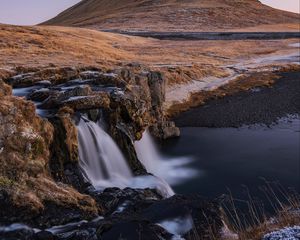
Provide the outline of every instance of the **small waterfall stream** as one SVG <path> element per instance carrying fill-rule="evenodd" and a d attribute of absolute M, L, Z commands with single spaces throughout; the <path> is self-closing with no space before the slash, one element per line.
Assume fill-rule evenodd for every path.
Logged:
<path fill-rule="evenodd" d="M 115 186 L 120 187 L 125 186 L 128 180 L 133 176 L 127 164 L 125 159 L 117 145 L 109 135 L 103 130 L 99 124 L 82 117 L 78 125 L 79 150 L 80 166 L 86 179 L 96 188 L 102 188 Z"/>
<path fill-rule="evenodd" d="M 193 161 L 193 158 L 188 156 L 178 157 L 175 158 L 164 156 L 159 152 L 157 147 L 151 135 L 148 130 L 146 130 L 141 140 L 135 142 L 135 148 L 137 155 L 139 159 L 143 164 L 146 167 L 147 171 L 167 181 L 171 185 L 176 185 L 196 176 L 199 172 L 186 166 Z"/>
<path fill-rule="evenodd" d="M 88 118 L 82 116 L 77 126 L 78 130 L 79 148 L 79 164 L 83 174 L 87 181 L 88 181 L 98 190 L 102 190 L 106 188 L 113 187 L 124 188 L 128 187 L 135 188 L 149 188 L 156 189 L 163 196 L 167 198 L 175 194 L 167 182 L 160 178 L 152 175 L 134 177 L 126 161 L 119 148 L 112 138 L 102 128 L 100 123 L 96 123 L 87 119 Z"/>

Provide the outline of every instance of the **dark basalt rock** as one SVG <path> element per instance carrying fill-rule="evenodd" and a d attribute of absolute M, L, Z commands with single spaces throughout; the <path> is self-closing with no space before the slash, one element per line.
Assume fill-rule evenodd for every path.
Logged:
<path fill-rule="evenodd" d="M 179 228 L 186 224 L 184 220 L 191 221 L 189 227 L 179 231 L 184 235 L 185 239 L 194 239 L 195 232 L 200 239 L 211 239 L 211 235 L 218 237 L 221 231 L 222 224 L 220 211 L 218 203 L 204 199 L 198 195 L 184 196 L 176 195 L 168 199 L 162 200 L 160 196 L 153 190 L 147 189 L 128 189 L 108 188 L 101 193 L 90 190 L 89 194 L 96 200 L 98 204 L 104 206 L 104 218 L 99 217 L 89 221 L 82 221 L 85 217 L 70 209 L 68 211 L 47 204 L 48 212 L 42 216 L 38 216 L 32 226 L 37 226 L 46 230 L 34 233 L 31 228 L 24 226 L 19 231 L 27 233 L 23 236 L 31 236 L 23 239 L 55 239 L 59 240 L 74 239 L 146 239 L 172 239 L 173 234 L 166 231 L 163 227 L 167 227 L 174 224 Z M 0 227 L 0 237 L 5 236 L 4 233 Z M 54 225 L 62 225 L 62 226 L 51 228 L 51 223 Z M 47 222 L 47 225 L 41 225 L 41 222 Z M 178 219 L 183 219 L 183 222 L 178 223 Z M 17 231 L 11 236 L 16 236 Z M 170 223 L 165 225 L 166 220 Z M 52 213 L 49 209 L 52 209 Z"/>
<path fill-rule="evenodd" d="M 161 200 L 163 198 L 155 190 L 149 189 L 135 189 L 127 188 L 123 189 L 115 188 L 107 188 L 102 192 L 98 192 L 91 189 L 88 193 L 95 199 L 97 203 L 103 206 L 104 210 L 105 216 L 108 216 L 118 214 L 123 214 L 123 212 L 129 213 L 130 212 L 134 213 L 142 210 L 146 206 L 153 204 L 153 202 Z"/>
<path fill-rule="evenodd" d="M 41 102 L 45 101 L 46 99 L 50 97 L 51 93 L 52 94 L 50 90 L 45 88 L 46 89 L 41 89 L 34 91 L 27 96 L 27 99 L 34 101 Z"/>
<path fill-rule="evenodd" d="M 7 227 L 0 227 L 0 239 L 7 240 L 32 240 L 34 237 L 34 230 L 31 228 L 25 225 L 21 224 L 13 224 Z"/>
<path fill-rule="evenodd" d="M 33 238 L 35 240 L 58 240 L 58 239 L 55 235 L 48 231 L 41 231 L 37 233 L 36 233 Z"/>
<path fill-rule="evenodd" d="M 170 240 L 172 239 L 172 235 L 158 225 L 152 224 L 146 221 L 128 221 L 124 222 L 121 222 L 114 225 L 109 229 L 105 231 L 101 234 L 101 239 L 104 240 L 121 239 L 140 240 L 140 239 L 147 240 L 162 240 L 160 239 Z"/>
<path fill-rule="evenodd" d="M 152 222 L 159 222 L 166 219 L 174 219 L 179 217 L 183 217 L 189 215 L 191 216 L 194 224 L 194 228 L 189 231 L 191 232 L 184 234 L 187 236 L 193 236 L 193 232 L 197 232 L 201 237 L 201 239 L 210 239 L 211 235 L 215 236 L 219 236 L 220 230 L 223 226 L 219 204 L 213 201 L 205 199 L 199 195 L 192 195 L 188 196 L 180 195 L 176 195 L 171 198 L 156 202 L 147 209 L 143 210 L 142 215 L 145 219 L 146 218 Z"/>
<path fill-rule="evenodd" d="M 0 225 L 10 224 L 15 223 L 21 221 L 28 221 L 33 217 L 32 214 L 27 208 L 23 207 L 15 207 L 17 206 L 12 207 L 12 200 L 9 194 L 6 190 L 2 189 L 0 191 L 0 203 L 1 201 L 0 208 Z M 4 229 L 2 232 L 0 231 L 3 235 Z"/>
<path fill-rule="evenodd" d="M 132 139 L 125 133 L 120 129 L 117 127 L 111 127 L 110 132 L 117 144 L 119 146 L 127 160 L 129 166 L 132 171 L 135 175 L 143 175 L 147 174 L 147 172 L 145 168 L 141 162 L 139 161 L 136 153 L 134 148 Z"/>
<path fill-rule="evenodd" d="M 135 233 L 141 231 L 142 240 L 147 236 L 143 234 L 149 234 L 156 239 L 155 236 L 148 232 L 149 228 L 153 230 L 150 226 L 161 223 L 165 221 L 177 221 L 177 219 L 183 219 L 183 223 L 191 219 L 192 223 L 191 228 L 184 232 L 186 239 L 194 239 L 190 236 L 200 235 L 200 239 L 211 239 L 212 234 L 217 237 L 220 233 L 223 226 L 219 204 L 217 202 L 206 199 L 198 195 L 192 195 L 188 196 L 176 195 L 168 199 L 163 200 L 154 190 L 146 189 L 145 190 L 129 189 L 129 188 L 122 190 L 115 188 L 110 188 L 101 193 L 91 193 L 98 203 L 104 206 L 105 210 L 105 224 L 101 225 L 101 229 L 97 229 L 99 234 L 101 231 L 101 237 L 113 237 L 116 232 L 123 236 L 128 236 L 128 239 L 135 239 Z M 161 231 L 157 228 L 155 234 L 161 235 Z M 127 228 L 131 229 L 131 235 L 127 232 Z"/>

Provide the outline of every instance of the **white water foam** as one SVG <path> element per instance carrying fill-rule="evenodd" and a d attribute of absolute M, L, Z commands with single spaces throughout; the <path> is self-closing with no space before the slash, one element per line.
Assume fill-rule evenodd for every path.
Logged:
<path fill-rule="evenodd" d="M 123 189 L 127 187 L 143 189 L 146 188 L 156 189 L 162 196 L 167 197 L 174 195 L 174 193 L 168 183 L 158 177 L 149 175 L 145 176 L 134 177 L 121 151 L 110 135 L 105 132 L 99 124 L 82 117 L 78 125 L 79 151 L 79 156 L 80 160 L 79 164 L 85 178 L 98 190 L 102 190 L 111 187 L 117 187 Z"/>
<path fill-rule="evenodd" d="M 95 187 L 101 187 L 122 186 L 126 184 L 127 180 L 133 176 L 119 148 L 110 136 L 97 124 L 82 117 L 78 126 L 79 148 L 80 166 L 87 180 Z"/>
<path fill-rule="evenodd" d="M 193 161 L 193 158 L 188 156 L 184 157 L 180 157 L 172 158 L 161 155 L 158 150 L 148 130 L 143 134 L 141 141 L 136 141 L 134 145 L 137 155 L 139 159 L 144 165 L 147 170 L 151 173 L 163 179 L 171 185 L 177 185 L 194 177 L 200 173 L 195 170 L 188 167 L 187 165 Z"/>
<path fill-rule="evenodd" d="M 180 217 L 172 219 L 167 219 L 162 221 L 157 224 L 162 227 L 170 233 L 174 235 L 173 236 L 172 240 L 184 240 L 184 238 L 182 238 L 183 235 L 187 233 L 192 229 L 194 225 L 192 217 L 189 214 L 188 216 Z"/>

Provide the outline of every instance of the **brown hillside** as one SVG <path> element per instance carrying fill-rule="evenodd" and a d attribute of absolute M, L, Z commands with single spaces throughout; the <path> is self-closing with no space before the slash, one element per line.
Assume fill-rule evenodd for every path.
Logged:
<path fill-rule="evenodd" d="M 56 17 L 44 23 L 48 25 L 57 25 L 87 27 L 97 29 L 113 29 L 137 31 L 219 31 L 252 28 L 254 31 L 259 26 L 264 25 L 264 30 L 266 25 L 272 25 L 271 30 L 276 30 L 273 25 L 281 24 L 286 24 L 287 29 L 292 27 L 295 31 L 299 25 L 299 14 L 292 13 L 274 9 L 263 4 L 256 0 L 155 0 L 82 0 L 81 2 L 63 12 Z"/>

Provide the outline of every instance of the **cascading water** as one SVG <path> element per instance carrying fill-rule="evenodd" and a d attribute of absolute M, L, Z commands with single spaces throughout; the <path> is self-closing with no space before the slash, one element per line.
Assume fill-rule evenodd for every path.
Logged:
<path fill-rule="evenodd" d="M 77 126 L 78 130 L 79 148 L 79 164 L 83 174 L 88 182 L 89 181 L 98 191 L 110 187 L 115 187 L 124 188 L 128 187 L 135 188 L 149 188 L 156 189 L 159 193 L 165 197 L 169 197 L 175 194 L 168 183 L 158 177 L 149 175 L 145 176 L 134 177 L 125 159 L 120 150 L 114 141 L 102 128 L 100 124 L 89 120 L 82 116 Z"/>
<path fill-rule="evenodd" d="M 82 117 L 78 125 L 79 150 L 80 166 L 86 179 L 96 188 L 102 188 L 115 186 L 118 187 L 124 187 L 129 179 L 133 176 L 119 148 L 110 136 L 103 130 L 99 124 Z"/>
<path fill-rule="evenodd" d="M 198 172 L 185 166 L 193 161 L 193 157 L 181 157 L 173 158 L 162 156 L 159 152 L 148 130 L 146 130 L 141 140 L 135 142 L 135 148 L 137 155 L 139 159 L 143 164 L 147 170 L 149 172 L 165 180 L 172 185 L 176 185 L 181 183 L 191 178 L 195 177 L 198 173 Z"/>

